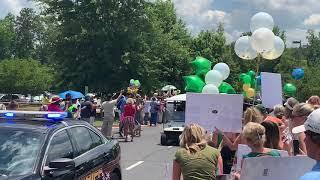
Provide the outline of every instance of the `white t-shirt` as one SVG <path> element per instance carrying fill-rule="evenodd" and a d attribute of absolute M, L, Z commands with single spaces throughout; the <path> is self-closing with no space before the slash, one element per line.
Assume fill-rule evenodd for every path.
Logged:
<path fill-rule="evenodd" d="M 106 101 L 102 103 L 102 108 L 104 111 L 104 116 L 110 116 L 114 117 L 115 116 L 114 112 L 114 108 L 117 102 L 117 100 L 113 100 L 111 101 Z"/>
<path fill-rule="evenodd" d="M 150 107 L 151 109 L 150 105 L 151 101 L 145 101 L 144 108 L 144 110 L 143 108 L 144 113 L 149 113 L 150 111 Z"/>

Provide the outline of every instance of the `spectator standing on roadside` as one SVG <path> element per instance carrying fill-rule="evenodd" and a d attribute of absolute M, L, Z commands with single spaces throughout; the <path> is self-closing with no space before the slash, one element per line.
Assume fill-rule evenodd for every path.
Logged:
<path fill-rule="evenodd" d="M 200 126 L 196 124 L 190 124 L 185 127 L 180 139 L 180 149 L 178 149 L 175 155 L 175 159 L 173 162 L 173 180 L 180 180 L 181 174 L 182 174 L 184 180 L 216 180 L 217 174 L 223 174 L 222 170 L 223 164 L 221 156 L 218 150 L 214 148 L 207 145 L 205 130 Z"/>
<path fill-rule="evenodd" d="M 50 100 L 50 104 L 48 106 L 48 111 L 53 112 L 62 112 L 64 111 L 60 108 L 60 104 L 62 100 L 60 97 L 56 96 L 52 97 Z"/>
<path fill-rule="evenodd" d="M 305 175 L 300 178 L 300 180 L 319 180 L 320 178 L 320 109 L 316 109 L 318 110 L 313 111 L 308 117 L 306 121 L 303 125 L 293 128 L 292 132 L 295 134 L 305 133 L 305 140 L 307 151 L 308 158 L 309 157 L 317 161 L 316 165 L 312 168 L 311 172 L 306 173 Z"/>
<path fill-rule="evenodd" d="M 150 102 L 147 96 L 145 96 L 144 102 L 144 106 L 143 110 L 144 114 L 143 122 L 144 120 L 144 125 L 145 125 L 149 124 L 147 123 L 150 122 L 150 117 L 149 119 L 150 115 L 150 106 L 151 100 Z"/>
<path fill-rule="evenodd" d="M 17 110 L 19 108 L 19 104 L 14 100 L 12 100 L 12 102 L 11 100 L 9 104 L 8 104 L 6 109 L 9 110 Z"/>
<path fill-rule="evenodd" d="M 93 109 L 93 105 L 92 101 L 91 96 L 87 96 L 89 95 L 85 96 L 85 100 L 82 104 L 81 102 L 81 120 L 85 121 L 91 124 L 92 126 L 90 119 Z"/>
<path fill-rule="evenodd" d="M 159 97 L 159 103 L 158 101 L 159 105 L 158 119 L 158 123 L 163 123 L 163 118 L 165 110 L 165 102 L 162 96 L 160 99 Z"/>
<path fill-rule="evenodd" d="M 159 105 L 156 98 L 154 97 L 152 97 L 150 105 L 150 109 L 151 117 L 150 126 L 154 126 L 152 125 L 156 126 L 157 122 L 159 107 Z"/>

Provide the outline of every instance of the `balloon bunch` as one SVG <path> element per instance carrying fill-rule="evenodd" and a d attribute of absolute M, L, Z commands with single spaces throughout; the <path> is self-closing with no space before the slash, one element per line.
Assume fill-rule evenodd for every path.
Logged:
<path fill-rule="evenodd" d="M 251 22 L 250 27 L 252 34 L 252 36 L 243 36 L 238 39 L 235 44 L 235 51 L 238 56 L 243 59 L 247 59 L 248 60 L 256 58 L 259 54 L 265 59 L 272 60 L 277 58 L 281 56 L 285 48 L 285 45 L 283 41 L 280 37 L 274 35 L 272 31 L 274 26 L 274 21 L 271 15 L 265 12 L 261 12 L 256 14 L 251 18 Z"/>
<path fill-rule="evenodd" d="M 140 81 L 138 80 L 131 79 L 129 85 L 128 89 L 127 87 L 127 92 L 130 94 L 137 94 L 141 85 Z"/>
<path fill-rule="evenodd" d="M 228 65 L 224 63 L 219 63 L 214 66 L 212 70 L 211 71 L 212 62 L 202 57 L 198 57 L 191 63 L 196 75 L 192 75 L 183 77 L 184 80 L 186 84 L 186 88 L 184 89 L 188 92 L 191 92 L 211 94 L 217 94 L 221 93 L 234 94 L 236 93 L 233 87 L 229 84 L 225 82 L 222 81 L 226 79 L 227 79 L 230 73 L 230 69 Z"/>
<path fill-rule="evenodd" d="M 206 85 L 204 87 L 202 91 L 202 93 L 207 94 L 217 94 L 222 93 L 231 94 L 235 94 L 235 91 L 233 87 L 229 84 L 225 82 L 222 81 L 225 80 L 229 77 L 230 73 L 230 69 L 228 65 L 224 63 L 219 63 L 215 65 L 212 70 L 209 71 L 205 76 L 205 81 Z"/>
<path fill-rule="evenodd" d="M 252 70 L 250 70 L 246 73 L 241 73 L 239 76 L 240 81 L 242 84 L 242 88 L 244 92 L 244 96 L 248 98 L 250 98 L 254 97 L 255 93 L 256 93 L 256 89 L 255 88 L 257 83 L 259 86 L 259 82 L 261 85 L 261 78 L 259 75 L 256 79 L 255 76 L 255 72 Z"/>

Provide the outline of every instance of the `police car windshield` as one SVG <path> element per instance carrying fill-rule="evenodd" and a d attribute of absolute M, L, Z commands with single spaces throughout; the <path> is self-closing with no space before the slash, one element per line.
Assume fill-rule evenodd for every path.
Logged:
<path fill-rule="evenodd" d="M 10 128 L 0 128 L 0 176 L 17 176 L 24 175 L 32 173 L 40 150 L 43 137 L 43 133 L 21 130 L 17 129 L 17 130 Z"/>

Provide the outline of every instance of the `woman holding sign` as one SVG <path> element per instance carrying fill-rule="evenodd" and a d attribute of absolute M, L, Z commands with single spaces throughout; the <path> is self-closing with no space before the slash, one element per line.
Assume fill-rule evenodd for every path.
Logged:
<path fill-rule="evenodd" d="M 218 172 L 222 175 L 222 159 L 220 154 L 218 150 L 207 145 L 206 136 L 205 132 L 203 128 L 196 124 L 190 124 L 185 127 L 183 132 L 180 138 L 180 149 L 176 152 L 175 156 L 175 160 L 173 162 L 173 180 L 180 180 L 181 174 L 182 174 L 184 180 L 192 180 L 196 179 L 201 180 L 215 180 Z"/>

